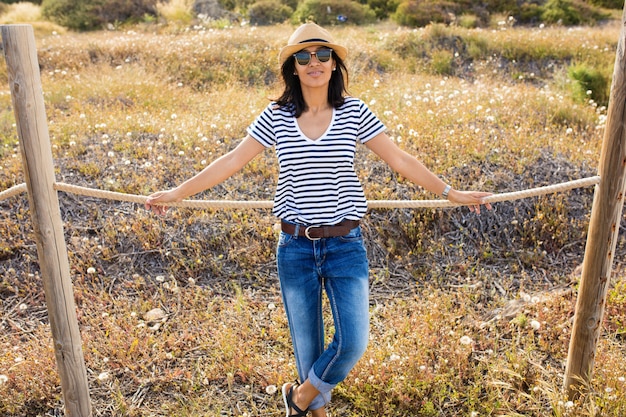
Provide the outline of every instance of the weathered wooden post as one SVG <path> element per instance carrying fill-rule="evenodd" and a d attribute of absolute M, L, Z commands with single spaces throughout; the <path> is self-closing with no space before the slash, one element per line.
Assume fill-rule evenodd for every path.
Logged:
<path fill-rule="evenodd" d="M 92 414 L 81 338 L 77 320 L 68 259 L 57 193 L 53 187 L 55 181 L 53 161 L 33 29 L 31 25 L 6 25 L 1 27 L 1 33 L 20 145 L 39 260 L 57 364 L 65 403 L 66 415 L 86 417 Z"/>
<path fill-rule="evenodd" d="M 622 28 L 617 48 L 609 105 L 599 168 L 600 184 L 596 186 L 575 314 L 564 381 L 564 387 L 571 399 L 576 398 L 585 384 L 590 381 L 592 376 L 597 342 L 600 334 L 609 283 L 624 201 L 626 170 L 626 134 L 625 130 L 626 116 L 626 59 L 625 55 L 626 41 L 626 6 L 622 18 Z"/>

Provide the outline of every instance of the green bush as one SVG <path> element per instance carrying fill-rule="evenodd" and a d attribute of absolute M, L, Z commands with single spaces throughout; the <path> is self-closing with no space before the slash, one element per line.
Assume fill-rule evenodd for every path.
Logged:
<path fill-rule="evenodd" d="M 584 24 L 593 24 L 601 20 L 608 18 L 609 14 L 601 11 L 591 5 L 579 1 L 561 0 L 548 0 L 542 8 L 543 10 L 541 16 L 542 21 L 549 23 L 558 23 L 566 26 Z"/>
<path fill-rule="evenodd" d="M 240 12 L 245 11 L 254 4 L 257 0 L 218 0 L 219 5 L 226 10 L 236 12 Z"/>
<path fill-rule="evenodd" d="M 596 6 L 605 8 L 610 9 L 622 9 L 624 6 L 624 1 L 622 0 L 590 0 L 590 3 Z"/>
<path fill-rule="evenodd" d="M 461 7 L 456 3 L 449 1 L 445 1 L 429 2 L 417 0 L 409 0 L 401 3 L 392 16 L 393 20 L 400 25 L 414 27 L 422 27 L 432 23 L 444 23 L 448 24 L 452 22 L 456 13 L 461 12 Z"/>
<path fill-rule="evenodd" d="M 519 9 L 519 10 L 514 16 L 518 22 L 523 23 L 536 23 L 541 21 L 542 19 L 543 8 L 539 5 L 534 3 L 524 3 Z"/>
<path fill-rule="evenodd" d="M 338 16 L 345 16 L 348 23 L 358 24 L 373 23 L 376 19 L 376 15 L 369 6 L 360 4 L 349 0 L 304 0 L 298 7 L 292 17 L 293 23 L 303 23 L 307 21 L 313 21 L 323 26 L 338 24 Z"/>
<path fill-rule="evenodd" d="M 433 51 L 431 58 L 430 67 L 430 72 L 436 75 L 454 75 L 454 69 L 453 65 L 454 61 L 454 57 L 453 53 L 447 50 L 440 50 L 436 51 Z"/>
<path fill-rule="evenodd" d="M 401 0 L 367 0 L 365 1 L 361 1 L 362 4 L 367 4 L 370 8 L 375 14 L 378 19 L 385 19 L 395 12 Z"/>
<path fill-rule="evenodd" d="M 567 26 L 580 24 L 582 20 L 582 17 L 579 10 L 577 10 L 571 2 L 567 0 L 548 0 L 548 2 L 544 5 L 542 15 L 542 20 L 547 23 L 559 23 Z"/>
<path fill-rule="evenodd" d="M 87 30 L 96 28 L 99 24 L 97 18 L 90 10 L 88 2 L 84 0 L 44 0 L 42 3 L 42 16 L 62 26 L 76 30 Z"/>
<path fill-rule="evenodd" d="M 577 100 L 584 102 L 591 99 L 600 105 L 608 105 L 609 83 L 608 78 L 599 71 L 584 64 L 579 64 L 570 67 L 568 70 L 568 75 L 574 82 L 574 95 Z"/>
<path fill-rule="evenodd" d="M 157 16 L 156 0 L 42 0 L 42 16 L 62 26 L 78 31 L 99 29 L 109 23 L 139 22 L 147 16 Z"/>
<path fill-rule="evenodd" d="M 289 19 L 293 13 L 293 9 L 286 5 L 282 4 L 276 0 L 263 0 L 250 6 L 248 10 L 248 16 L 251 24 L 256 25 L 269 25 L 277 23 L 281 23 Z"/>
<path fill-rule="evenodd" d="M 505 0 L 487 0 L 482 3 L 483 7 L 491 13 L 499 13 L 514 17 L 516 22 L 524 24 L 535 24 L 541 22 L 552 24 L 558 23 L 567 26 L 587 23 L 592 24 L 609 17 L 609 14 L 603 12 L 596 7 L 605 7 L 609 3 L 618 3 L 614 0 L 594 0 L 590 1 L 574 0 L 533 0 L 527 1 Z M 620 0 L 620 7 L 624 2 Z"/>

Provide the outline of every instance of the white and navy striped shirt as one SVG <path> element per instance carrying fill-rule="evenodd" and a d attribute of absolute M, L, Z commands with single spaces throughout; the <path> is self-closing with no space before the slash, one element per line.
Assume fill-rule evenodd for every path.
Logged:
<path fill-rule="evenodd" d="M 292 222 L 307 225 L 333 225 L 345 219 L 358 220 L 364 216 L 367 210 L 367 203 L 362 186 L 354 171 L 354 160 L 357 142 L 364 143 L 386 130 L 385 126 L 370 110 L 362 100 L 348 96 L 341 107 L 334 109 L 331 122 L 325 133 L 316 140 L 309 139 L 301 132 L 296 119 L 290 109 L 281 108 L 274 103 L 270 104 L 248 128 L 248 133 L 266 147 L 275 147 L 280 169 L 274 203 L 273 214 L 280 218 Z"/>

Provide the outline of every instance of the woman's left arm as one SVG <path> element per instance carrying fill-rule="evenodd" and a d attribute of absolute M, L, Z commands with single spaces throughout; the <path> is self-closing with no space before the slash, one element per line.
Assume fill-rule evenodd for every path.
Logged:
<path fill-rule="evenodd" d="M 382 159 L 394 170 L 417 185 L 422 187 L 427 190 L 438 195 L 442 195 L 447 187 L 447 184 L 425 166 L 416 158 L 400 148 L 391 140 L 387 134 L 383 132 L 366 142 L 366 146 L 375 153 Z M 492 193 L 475 191 L 461 191 L 450 188 L 447 197 L 449 201 L 460 204 L 467 205 L 471 211 L 475 211 L 480 214 L 480 207 L 483 203 L 487 209 L 491 209 L 491 205 L 484 202 L 484 198 Z"/>

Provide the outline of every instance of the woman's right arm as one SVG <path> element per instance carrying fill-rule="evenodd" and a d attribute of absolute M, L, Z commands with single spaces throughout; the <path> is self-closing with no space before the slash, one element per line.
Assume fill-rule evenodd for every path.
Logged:
<path fill-rule="evenodd" d="M 199 193 L 220 183 L 227 179 L 239 171 L 256 156 L 266 149 L 262 144 L 248 134 L 237 147 L 214 161 L 208 166 L 194 176 L 185 181 L 178 186 L 169 190 L 157 192 L 149 196 L 145 203 L 145 208 L 159 214 L 165 214 L 168 206 L 164 203 L 178 202 L 192 195 Z"/>

